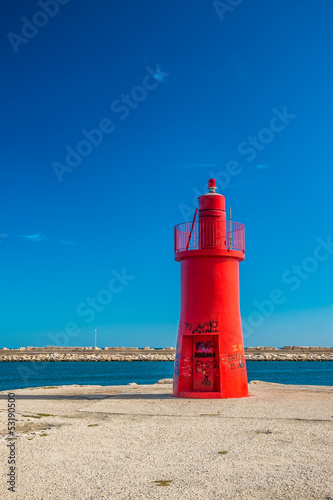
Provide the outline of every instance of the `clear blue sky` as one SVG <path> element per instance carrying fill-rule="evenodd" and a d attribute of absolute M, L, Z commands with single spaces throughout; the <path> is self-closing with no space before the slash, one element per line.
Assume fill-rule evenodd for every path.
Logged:
<path fill-rule="evenodd" d="M 0 10 L 1 105 L 0 142 L 0 203 L 1 347 L 51 344 L 92 345 L 94 328 L 98 328 L 98 345 L 151 346 L 175 346 L 179 312 L 179 264 L 173 261 L 173 225 L 192 218 L 197 196 L 204 192 L 209 177 L 216 177 L 222 194 L 233 211 L 233 219 L 246 225 L 246 260 L 240 264 L 241 307 L 244 324 L 245 345 L 333 345 L 333 309 L 332 186 L 333 182 L 332 133 L 333 98 L 332 45 L 333 4 L 327 0 L 318 3 L 286 0 L 224 2 L 177 0 L 157 1 L 60 0 L 56 1 L 2 0 Z M 110 285 L 112 292 L 101 291 Z"/>

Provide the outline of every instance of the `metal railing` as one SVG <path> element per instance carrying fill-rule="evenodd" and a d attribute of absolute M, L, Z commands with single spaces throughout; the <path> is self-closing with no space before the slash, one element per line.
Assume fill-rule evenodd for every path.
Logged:
<path fill-rule="evenodd" d="M 224 250 L 234 250 L 244 252 L 245 248 L 244 235 L 244 225 L 240 223 L 231 221 L 208 220 L 180 223 L 174 228 L 175 244 L 175 252 L 179 252 L 187 250 L 211 249 Z"/>

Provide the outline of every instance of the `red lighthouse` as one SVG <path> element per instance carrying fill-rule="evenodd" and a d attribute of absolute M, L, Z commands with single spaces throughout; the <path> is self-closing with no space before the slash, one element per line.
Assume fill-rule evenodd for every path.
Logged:
<path fill-rule="evenodd" d="M 216 192 L 215 180 L 210 178 L 208 188 L 209 192 L 199 197 L 199 217 L 196 221 L 196 211 L 193 221 L 175 226 L 175 260 L 181 263 L 181 306 L 173 386 L 173 395 L 177 397 L 192 398 L 239 398 L 248 396 L 248 389 L 239 304 L 239 261 L 244 260 L 244 228 L 242 224 L 226 220 L 225 205 L 225 198 Z"/>

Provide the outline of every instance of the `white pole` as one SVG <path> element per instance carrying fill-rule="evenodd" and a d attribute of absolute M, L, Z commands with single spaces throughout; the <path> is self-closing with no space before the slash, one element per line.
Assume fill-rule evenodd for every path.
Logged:
<path fill-rule="evenodd" d="M 97 329 L 95 329 L 95 349 L 96 347 L 97 333 Z"/>

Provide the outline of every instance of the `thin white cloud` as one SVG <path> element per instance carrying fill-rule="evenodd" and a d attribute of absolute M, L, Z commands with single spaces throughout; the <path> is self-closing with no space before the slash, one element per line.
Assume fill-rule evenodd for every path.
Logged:
<path fill-rule="evenodd" d="M 248 180 L 239 182 L 228 185 L 223 189 L 226 189 L 231 188 L 237 186 L 246 185 L 252 183 L 254 183 L 262 181 L 262 179 L 250 179 Z"/>
<path fill-rule="evenodd" d="M 36 242 L 40 243 L 45 241 L 47 240 L 54 244 L 65 245 L 74 246 L 79 244 L 71 240 L 67 240 L 63 239 L 57 240 L 50 238 L 46 235 L 41 232 L 37 232 L 37 233 L 25 235 L 18 235 L 15 237 L 19 238 L 32 242 Z"/>
<path fill-rule="evenodd" d="M 168 73 L 166 74 L 162 71 L 161 70 L 160 64 L 159 63 L 156 67 L 155 74 L 154 72 L 153 78 L 159 83 L 163 83 L 165 79 L 165 76 L 168 76 Z"/>
<path fill-rule="evenodd" d="M 24 239 L 28 241 L 35 242 L 42 242 L 46 240 L 47 238 L 47 236 L 42 233 L 34 233 L 36 234 L 26 235 L 19 235 L 16 237 Z"/>

